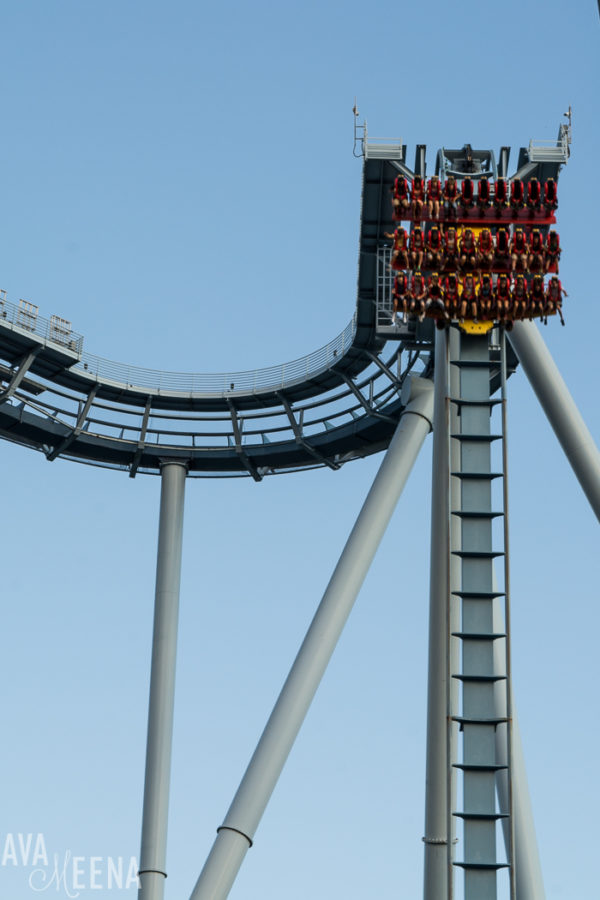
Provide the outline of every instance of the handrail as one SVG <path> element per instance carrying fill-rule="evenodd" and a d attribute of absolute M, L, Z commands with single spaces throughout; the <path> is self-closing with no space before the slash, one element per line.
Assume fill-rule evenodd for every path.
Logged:
<path fill-rule="evenodd" d="M 38 307 L 26 301 L 21 300 L 18 305 L 6 300 L 6 291 L 0 289 L 0 322 L 11 325 L 22 331 L 28 332 L 60 346 L 80 356 L 82 351 L 83 343 L 83 336 L 71 330 L 70 324 L 57 316 L 47 319 L 38 315 Z"/>
<path fill-rule="evenodd" d="M 327 344 L 305 356 L 292 361 L 261 369 L 202 374 L 163 371 L 119 363 L 82 351 L 84 337 L 70 329 L 70 323 L 55 316 L 49 320 L 38 315 L 38 307 L 22 300 L 18 305 L 6 300 L 6 291 L 0 290 L 0 322 L 4 323 L 53 343 L 76 354 L 80 358 L 69 368 L 73 372 L 92 377 L 96 380 L 157 393 L 176 392 L 220 395 L 240 391 L 245 393 L 269 390 L 281 390 L 314 377 L 332 367 L 351 347 L 357 330 L 357 316 L 356 311 L 345 329 Z"/>
<path fill-rule="evenodd" d="M 221 395 L 225 392 L 252 392 L 268 390 L 280 390 L 311 378 L 328 369 L 350 349 L 356 333 L 356 311 L 351 320 L 343 331 L 329 343 L 315 351 L 296 360 L 267 368 L 247 371 L 202 374 L 169 372 L 132 366 L 112 361 L 84 352 L 79 360 L 71 370 L 100 380 L 156 392 L 179 392 Z"/>

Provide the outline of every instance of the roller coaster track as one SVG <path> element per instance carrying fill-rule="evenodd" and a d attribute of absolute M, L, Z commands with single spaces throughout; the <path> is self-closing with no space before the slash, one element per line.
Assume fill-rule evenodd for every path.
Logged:
<path fill-rule="evenodd" d="M 400 155 L 387 147 L 364 157 L 356 309 L 347 327 L 329 344 L 300 359 L 262 370 L 199 375 L 158 371 L 115 363 L 84 351 L 82 336 L 59 326 L 64 320 L 44 320 L 30 304 L 14 305 L 0 293 L 0 437 L 44 452 L 49 460 L 63 457 L 89 464 L 128 470 L 132 477 L 140 473 L 158 474 L 163 459 L 185 460 L 190 476 L 250 476 L 259 481 L 264 475 L 327 465 L 335 470 L 348 461 L 377 452 L 388 446 L 402 411 L 399 391 L 408 373 L 431 377 L 432 321 L 414 325 L 388 345 L 388 333 L 377 325 L 378 253 L 386 241 L 384 234 L 394 228 L 389 190 L 398 171 L 409 171 Z"/>
<path fill-rule="evenodd" d="M 381 450 L 389 443 L 401 412 L 400 389 L 407 373 L 429 375 L 430 334 L 411 342 L 394 343 L 384 356 L 385 341 L 376 335 L 375 310 L 376 249 L 392 226 L 389 190 L 398 169 L 387 159 L 364 159 L 357 302 L 354 314 L 346 328 L 329 344 L 301 359 L 263 370 L 203 375 L 164 372 L 118 364 L 83 351 L 83 337 L 54 328 L 52 323 L 2 298 L 0 307 L 0 437 L 40 450 L 51 460 L 63 457 L 90 464 L 127 469 L 131 473 L 157 473 L 164 458 L 186 460 L 190 475 L 221 476 L 249 475 L 258 480 L 267 474 L 326 465 L 338 469 L 344 462 Z"/>

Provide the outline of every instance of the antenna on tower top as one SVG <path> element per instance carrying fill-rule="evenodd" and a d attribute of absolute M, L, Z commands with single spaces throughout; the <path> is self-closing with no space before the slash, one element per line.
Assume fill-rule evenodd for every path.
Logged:
<path fill-rule="evenodd" d="M 366 121 L 359 125 L 358 118 L 359 114 L 357 106 L 357 100 L 355 96 L 353 110 L 354 120 L 354 138 L 353 155 L 356 157 L 364 157 L 364 150 L 367 132 L 366 127 Z M 360 142 L 360 151 L 357 153 L 357 146 Z"/>

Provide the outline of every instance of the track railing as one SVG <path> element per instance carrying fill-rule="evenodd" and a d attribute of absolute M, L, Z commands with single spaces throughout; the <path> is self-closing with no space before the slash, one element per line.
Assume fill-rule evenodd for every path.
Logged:
<path fill-rule="evenodd" d="M 18 304 L 14 304 L 6 299 L 6 291 L 0 289 L 0 321 L 58 345 L 76 354 L 81 355 L 83 344 L 83 336 L 73 331 L 68 321 L 56 316 L 47 319 L 38 315 L 38 307 L 28 301 L 20 300 Z"/>
<path fill-rule="evenodd" d="M 71 369 L 104 381 L 152 391 L 167 391 L 205 394 L 231 392 L 250 392 L 270 390 L 280 390 L 313 377 L 328 369 L 350 349 L 356 332 L 356 312 L 351 321 L 339 335 L 326 345 L 304 357 L 280 365 L 249 371 L 202 374 L 169 372 L 125 365 L 83 352 L 80 360 Z"/>

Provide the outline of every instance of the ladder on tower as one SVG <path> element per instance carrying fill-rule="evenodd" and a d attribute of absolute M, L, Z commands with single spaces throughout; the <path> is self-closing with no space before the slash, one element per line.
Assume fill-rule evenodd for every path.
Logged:
<path fill-rule="evenodd" d="M 452 867 L 464 870 L 464 900 L 497 900 L 498 896 L 515 898 L 514 835 L 512 808 L 510 662 L 509 643 L 509 585 L 506 476 L 506 349 L 503 329 L 495 329 L 484 334 L 461 333 L 456 357 L 449 360 L 454 373 L 450 401 L 455 414 L 450 417 L 450 436 L 457 444 L 451 475 L 460 483 L 451 496 L 460 498 L 451 511 L 461 524 L 452 531 L 450 554 L 459 560 L 460 581 L 452 586 L 452 603 L 458 604 L 460 627 L 452 633 L 459 651 L 449 655 L 450 684 L 458 682 L 460 690 L 448 690 L 449 720 L 458 723 L 459 737 L 451 743 L 450 764 L 458 779 L 457 808 L 450 808 L 449 834 L 457 832 L 456 847 L 448 846 Z M 504 833 L 505 855 L 498 851 L 498 830 L 501 823 Z"/>

